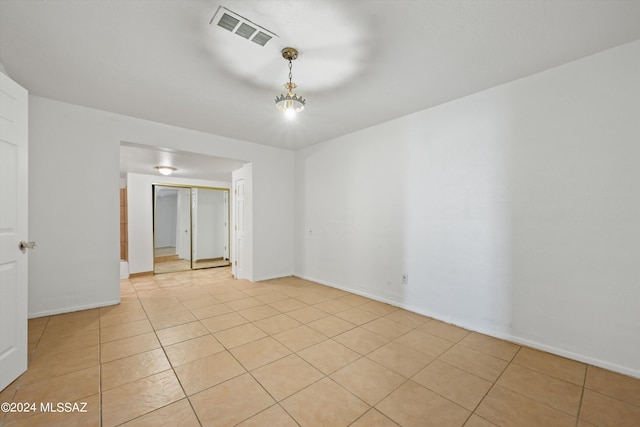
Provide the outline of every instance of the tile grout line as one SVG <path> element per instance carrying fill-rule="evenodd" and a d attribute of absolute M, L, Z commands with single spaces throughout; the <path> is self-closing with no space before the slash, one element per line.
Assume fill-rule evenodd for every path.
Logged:
<path fill-rule="evenodd" d="M 387 398 L 397 390 L 411 380 L 411 377 L 407 377 L 367 357 L 370 354 L 387 345 L 397 339 L 417 329 L 416 327 L 405 333 L 372 350 L 365 354 L 361 354 L 356 351 L 360 356 L 359 358 L 332 372 L 333 374 L 352 365 L 360 360 L 365 359 L 385 369 L 387 369 L 399 375 L 404 378 L 404 381 L 396 386 L 374 404 L 372 405 L 365 401 L 361 398 L 328 375 L 327 376 L 329 379 L 348 392 L 358 399 L 364 402 L 370 408 L 362 414 L 351 423 L 348 425 L 353 425 L 359 419 L 372 410 L 375 410 L 396 424 L 396 421 L 388 415 L 376 408 L 376 406 Z M 377 318 L 365 323 L 365 324 L 387 316 L 388 313 Z M 375 334 L 373 331 L 368 331 L 370 332 Z M 361 327 L 362 325 L 356 326 Z M 430 361 L 427 365 L 431 363 Z"/>
<path fill-rule="evenodd" d="M 182 382 L 177 374 L 173 365 L 167 353 L 164 345 L 160 339 L 158 335 L 158 330 L 154 327 L 149 318 L 149 315 L 142 302 L 139 298 L 138 298 L 143 309 L 151 326 L 166 359 L 175 378 L 178 382 L 188 403 L 196 417 L 199 423 L 202 427 L 202 423 L 196 411 L 191 402 Z M 146 415 L 168 406 L 181 400 L 181 399 L 177 400 L 178 401 L 168 403 L 168 404 L 141 415 L 138 418 Z M 178 300 L 182 306 L 183 304 Z"/>
<path fill-rule="evenodd" d="M 413 377 L 437 360 L 448 365 L 461 370 L 477 377 L 477 375 L 473 374 L 439 359 L 439 357 L 447 351 L 452 348 L 460 342 L 464 338 L 462 338 L 456 342 L 451 341 L 441 338 L 441 339 L 451 342 L 453 345 L 439 355 L 434 357 L 429 363 L 419 370 L 405 381 L 404 385 L 407 381 L 412 381 L 418 385 L 432 392 L 442 399 L 446 400 L 459 407 L 465 410 L 470 412 L 467 418 L 464 423 L 466 424 L 471 416 L 473 415 L 475 410 L 471 411 L 459 403 L 454 401 L 438 392 L 427 387 L 413 380 Z M 401 337 L 410 333 L 413 331 L 417 330 L 421 331 L 419 326 L 414 328 L 410 331 L 403 335 L 394 339 L 390 342 L 393 342 Z M 391 393 L 390 393 L 384 398 L 386 399 Z M 429 354 L 426 354 L 430 357 L 433 357 Z M 396 387 L 392 392 L 398 389 Z M 435 336 L 431 334 L 427 333 L 428 335 Z M 467 333 L 465 336 L 469 335 Z M 399 342 L 398 344 L 402 346 Z M 398 388 L 402 386 L 401 384 Z M 381 401 L 385 399 L 381 399 Z M 410 347 L 404 346 L 410 348 Z"/>
<path fill-rule="evenodd" d="M 580 416 L 582 409 L 584 394 L 586 387 L 586 381 L 588 373 L 589 365 L 586 365 L 582 383 L 580 398 L 576 419 L 576 427 L 578 427 L 578 426 L 580 422 Z"/>
<path fill-rule="evenodd" d="M 149 315 L 142 302 L 136 290 L 136 297 L 145 314 L 147 320 L 151 325 L 154 334 L 159 343 L 164 355 L 168 362 L 171 370 L 174 376 L 180 385 L 185 397 L 190 406 L 200 425 L 202 425 L 197 413 L 193 407 L 184 387 L 177 374 L 167 354 L 164 346 L 158 336 L 157 331 L 150 322 Z M 142 417 L 168 406 L 181 400 L 180 398 L 179 400 L 172 402 L 140 415 L 131 419 L 125 421 L 120 424 L 123 424 Z M 149 378 L 152 375 L 149 375 L 143 378 Z"/>
<path fill-rule="evenodd" d="M 282 399 L 281 401 L 276 400 L 274 396 L 257 380 L 253 374 L 253 372 L 248 370 L 247 371 L 265 391 L 276 402 L 276 404 L 280 405 L 285 411 L 295 422 L 299 424 L 295 419 L 281 404 L 281 402 L 302 391 L 323 380 L 326 378 L 331 381 L 362 402 L 370 408 L 362 414 L 351 423 L 350 424 L 350 425 L 357 421 L 357 419 L 361 418 L 363 416 L 372 409 L 375 407 L 371 405 L 370 405 L 366 402 L 365 402 L 359 397 L 349 390 L 347 389 L 339 383 L 334 380 L 330 377 L 330 374 L 326 374 L 318 369 L 305 359 L 305 358 L 298 354 L 301 351 L 327 341 L 332 339 L 332 337 L 330 337 L 324 336 L 327 338 L 317 343 L 315 343 L 311 345 L 298 350 L 299 351 L 294 351 L 290 354 L 295 355 L 298 357 L 310 366 L 319 371 L 323 376 L 316 381 L 313 382 L 298 390 Z M 346 365 L 340 368 L 341 369 L 342 369 L 363 358 L 367 356 L 366 355 L 362 355 L 357 352 L 355 353 L 358 353 L 360 357 L 354 361 L 349 363 Z M 388 395 L 381 399 L 379 400 L 381 401 L 398 388 L 409 380 L 405 376 L 405 381 L 397 387 L 392 390 Z M 277 361 L 277 360 L 281 360 L 286 357 L 291 356 L 289 355 L 283 357 L 262 366 L 266 366 Z M 300 309 L 308 307 L 314 307 L 315 309 L 314 305 L 308 304 L 303 301 L 300 301 L 305 304 L 306 304 L 306 307 L 301 307 Z M 363 326 L 361 325 L 354 325 L 354 327 L 346 331 L 341 332 L 345 333 L 358 327 Z M 306 323 L 302 322 L 301 322 L 303 326 L 305 326 L 309 327 L 308 324 L 314 322 L 313 321 Z M 331 316 L 335 316 L 335 314 L 333 314 L 325 312 L 328 315 L 323 317 L 324 318 Z M 378 318 L 386 317 L 387 313 L 383 315 L 378 315 L 379 317 Z M 270 334 L 268 336 L 274 338 Z M 372 362 L 377 364 L 377 362 L 373 361 Z M 318 309 L 320 310 L 324 312 L 324 311 L 325 310 Z M 315 319 L 317 320 L 321 320 L 323 318 L 319 319 Z M 285 314 L 281 312 L 280 314 Z M 372 321 L 377 319 L 377 318 L 372 320 Z M 235 359 L 235 355 L 231 354 L 233 355 Z M 291 350 L 290 348 L 287 349 Z M 368 354 L 371 353 L 370 351 Z M 239 359 L 238 362 L 240 363 Z M 240 364 L 243 366 L 245 365 Z M 278 341 L 277 338 L 276 341 Z M 374 351 L 376 350 L 371 350 Z M 260 368 L 255 368 L 258 369 Z M 338 370 L 334 371 L 335 372 Z"/>
<path fill-rule="evenodd" d="M 367 322 L 365 322 L 365 324 L 371 322 L 372 322 L 378 319 L 386 317 L 392 313 L 382 313 L 384 314 L 372 313 L 378 316 L 376 319 L 372 319 L 371 321 Z M 397 387 L 390 391 L 390 392 L 387 396 L 392 393 L 399 387 L 406 383 L 406 382 L 410 380 L 410 378 L 405 377 L 405 381 Z M 412 331 L 416 330 L 416 327 L 411 327 L 411 329 L 404 334 L 402 335 L 406 335 L 406 333 L 410 333 Z M 354 325 L 354 327 L 348 330 L 351 330 L 361 326 L 364 326 L 362 325 Z M 323 378 L 329 378 L 331 379 L 328 375 L 323 373 Z M 366 355 L 360 355 L 359 359 L 356 360 L 358 360 L 363 359 L 361 358 L 366 357 Z M 328 316 L 335 316 L 335 312 L 334 314 L 328 313 Z M 366 405 L 370 407 L 370 409 L 375 407 L 374 406 Z M 297 357 L 301 357 L 297 354 L 299 352 L 297 352 L 293 353 L 299 356 Z M 306 305 L 311 307 L 314 305 L 310 305 L 308 304 Z M 343 331 L 342 333 L 349 332 L 347 331 Z M 389 342 L 393 342 L 394 341 L 393 339 Z M 360 400 L 357 396 L 354 395 L 354 396 Z M 347 391 L 352 394 L 349 390 L 347 390 Z M 331 339 L 331 337 L 328 337 L 328 339 Z M 373 361 L 373 362 L 377 364 L 377 362 Z M 345 365 L 347 366 L 351 365 L 349 364 Z M 435 357 L 432 361 L 436 359 Z M 384 398 L 380 400 L 384 400 Z M 394 338 L 397 339 L 398 337 Z M 371 352 L 367 353 L 370 354 Z M 343 388 L 345 387 L 340 386 Z M 460 405 L 455 404 L 458 406 Z M 364 415 L 363 413 L 361 416 Z M 299 389 L 298 393 L 300 391 Z M 393 322 L 396 323 L 398 322 Z M 404 325 L 407 326 L 409 325 Z"/>
<path fill-rule="evenodd" d="M 49 327 L 52 318 L 59 315 L 42 316 L 42 318 L 47 320 L 30 355 L 28 355 L 27 370 L 31 364 L 40 346 L 44 336 Z M 39 383 L 54 380 L 57 378 L 77 372 L 81 370 L 92 368 L 90 367 L 73 370 L 68 372 L 36 379 L 32 382 L 24 385 L 25 387 L 34 386 Z M 22 387 L 22 383 L 27 372 L 26 371 L 15 380 L 16 386 L 11 396 L 11 402 L 13 402 Z M 30 415 L 26 417 L 19 417 L 10 422 L 9 426 L 23 419 L 28 419 L 37 416 L 37 412 L 32 412 L 33 415 Z M 62 335 L 63 339 L 73 338 L 76 333 L 69 335 Z M 93 395 L 79 397 L 79 399 L 92 396 Z M 6 420 L 3 417 L 3 424 Z M 82 312 L 86 310 L 78 310 Z M 63 315 L 67 313 L 62 313 L 60 315 Z M 6 417 L 6 413 L 2 415 Z M 35 402 L 31 402 L 30 403 L 35 404 Z M 98 322 L 99 320 L 99 314 L 98 316 Z M 42 406 L 42 402 L 39 402 Z M 62 322 L 63 324 L 67 322 Z"/>
<path fill-rule="evenodd" d="M 239 377 L 245 374 L 249 374 L 260 386 L 273 400 L 274 401 L 274 405 L 270 405 L 269 408 L 272 407 L 273 406 L 277 404 L 281 407 L 282 407 L 279 403 L 259 381 L 255 378 L 250 370 L 243 364 L 237 358 L 231 351 L 231 348 L 229 348 L 219 341 L 211 331 L 203 325 L 203 327 L 207 330 L 209 335 L 210 335 L 221 345 L 224 350 L 222 350 L 226 352 L 241 366 L 242 366 L 245 371 L 243 373 L 216 384 L 210 387 L 208 387 L 194 394 L 200 393 L 230 381 Z M 200 424 L 202 425 L 202 423 L 199 418 L 197 413 L 191 402 L 190 396 L 188 395 L 187 394 L 185 389 L 184 391 L 184 387 L 179 379 L 179 378 L 175 372 L 175 368 L 174 370 L 174 374 L 175 374 L 179 381 L 187 399 L 192 409 L 196 415 Z M 252 321 L 251 321 L 245 317 L 247 321 L 246 325 L 247 324 L 250 324 L 256 327 L 261 330 L 258 326 L 254 325 Z M 248 296 L 249 297 L 253 298 L 253 297 L 247 294 L 240 289 L 237 289 L 237 291 L 241 292 Z M 236 310 L 231 307 L 229 307 L 232 311 L 234 313 L 238 313 L 238 310 Z M 253 415 L 245 420 L 240 421 L 243 422 L 258 414 L 253 414 Z M 222 330 L 227 330 L 232 328 L 236 326 L 232 326 L 232 327 L 224 329 Z M 215 298 L 223 304 L 226 305 L 224 302 L 222 302 L 212 295 Z M 197 321 L 201 324 L 201 319 L 197 319 Z M 288 356 L 283 356 L 283 357 L 276 360 L 280 360 L 285 357 L 287 357 Z M 267 337 L 271 337 L 271 335 L 267 333 Z M 163 352 L 164 350 L 164 344 L 163 346 L 161 342 L 161 346 L 163 347 Z M 266 408 L 262 411 L 258 413 L 265 411 L 264 410 L 269 409 L 267 408 Z M 167 357 L 166 352 L 165 350 L 165 355 L 168 359 L 168 355 Z M 188 309 L 187 309 L 190 313 L 192 311 Z M 286 411 L 283 407 L 282 409 L 286 412 Z M 275 361 L 273 361 L 269 363 L 273 363 Z M 215 316 L 210 316 L 213 317 L 217 317 Z M 293 417 L 291 418 L 295 420 Z M 266 333 L 265 331 L 262 332 Z M 261 303 L 264 304 L 266 303 Z M 241 310 L 243 309 L 238 309 Z M 283 313 L 278 313 L 281 314 Z M 269 316 L 272 317 L 274 316 Z M 238 326 L 240 325 L 235 325 Z M 294 354 L 296 353 L 291 353 Z M 198 359 L 199 360 L 202 358 Z"/>
<path fill-rule="evenodd" d="M 526 398 L 534 401 L 560 413 L 567 415 L 576 419 L 576 426 L 579 422 L 580 407 L 578 409 L 577 413 L 574 415 L 570 413 L 552 406 L 535 398 L 528 396 L 510 388 L 502 386 L 499 386 L 505 388 L 511 392 Z M 509 366 L 513 364 L 533 371 L 538 373 L 544 375 L 561 380 L 570 384 L 577 386 L 579 386 L 568 381 L 552 376 L 513 362 L 513 361 L 517 355 L 525 346 L 520 346 L 520 348 L 508 364 L 500 375 L 496 380 L 481 402 L 483 401 L 494 386 L 498 385 L 497 383 Z M 584 386 L 582 386 L 582 391 L 581 396 L 580 405 L 581 407 L 582 400 L 582 396 L 584 392 Z M 586 368 L 585 370 L 585 379 L 586 377 Z M 587 367 L 588 365 L 584 366 Z"/>
<path fill-rule="evenodd" d="M 522 346 L 519 346 L 518 350 L 508 362 L 502 371 L 494 381 L 493 381 L 491 386 L 479 401 L 473 410 L 469 418 L 475 414 L 480 417 L 485 419 L 478 414 L 476 412 L 480 406 L 484 401 L 491 391 L 493 390 L 504 373 L 506 371 L 522 348 Z M 469 421 L 467 420 L 465 423 Z M 446 363 L 445 361 L 442 362 Z"/>

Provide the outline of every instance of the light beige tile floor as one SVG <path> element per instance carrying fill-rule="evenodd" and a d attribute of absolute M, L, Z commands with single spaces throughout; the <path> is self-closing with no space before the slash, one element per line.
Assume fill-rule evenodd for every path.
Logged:
<path fill-rule="evenodd" d="M 29 320 L 29 370 L 0 393 L 0 402 L 37 403 L 36 412 L 0 414 L 0 426 L 236 426 L 303 427 L 332 426 L 372 427 L 381 426 L 460 426 L 473 427 L 508 426 L 636 427 L 640 425 L 640 380 L 479 334 L 359 296 L 296 278 L 286 278 L 257 283 L 232 279 L 228 267 L 143 277 L 121 281 L 122 303 L 115 306 Z M 66 402 L 87 412 L 42 412 L 39 404 Z"/>

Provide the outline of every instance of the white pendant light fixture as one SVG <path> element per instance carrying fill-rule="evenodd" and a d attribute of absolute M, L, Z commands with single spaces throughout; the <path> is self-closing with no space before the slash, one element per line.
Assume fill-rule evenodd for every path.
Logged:
<path fill-rule="evenodd" d="M 176 168 L 168 166 L 156 166 L 155 169 L 157 169 L 159 173 L 165 176 L 171 175 L 173 172 L 177 170 Z"/>
<path fill-rule="evenodd" d="M 296 113 L 300 112 L 305 108 L 306 100 L 292 92 L 297 86 L 292 81 L 292 61 L 298 58 L 298 52 L 295 48 L 287 47 L 281 51 L 283 58 L 287 60 L 289 64 L 289 82 L 285 83 L 284 86 L 287 90 L 287 94 L 281 94 L 275 98 L 276 107 L 281 111 L 289 118 L 295 117 Z"/>

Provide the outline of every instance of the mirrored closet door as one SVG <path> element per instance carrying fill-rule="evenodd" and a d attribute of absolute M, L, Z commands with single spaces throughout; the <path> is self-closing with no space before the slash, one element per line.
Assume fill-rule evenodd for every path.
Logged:
<path fill-rule="evenodd" d="M 205 268 L 229 266 L 229 189 L 204 187 L 154 184 L 153 188 L 154 200 L 154 274 Z"/>

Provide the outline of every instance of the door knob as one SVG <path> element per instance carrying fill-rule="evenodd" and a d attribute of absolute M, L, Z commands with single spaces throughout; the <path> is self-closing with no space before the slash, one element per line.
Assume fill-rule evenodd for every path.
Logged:
<path fill-rule="evenodd" d="M 34 249 L 36 246 L 36 242 L 29 242 L 21 241 L 19 245 L 20 249 L 21 250 L 23 251 L 27 249 Z"/>

